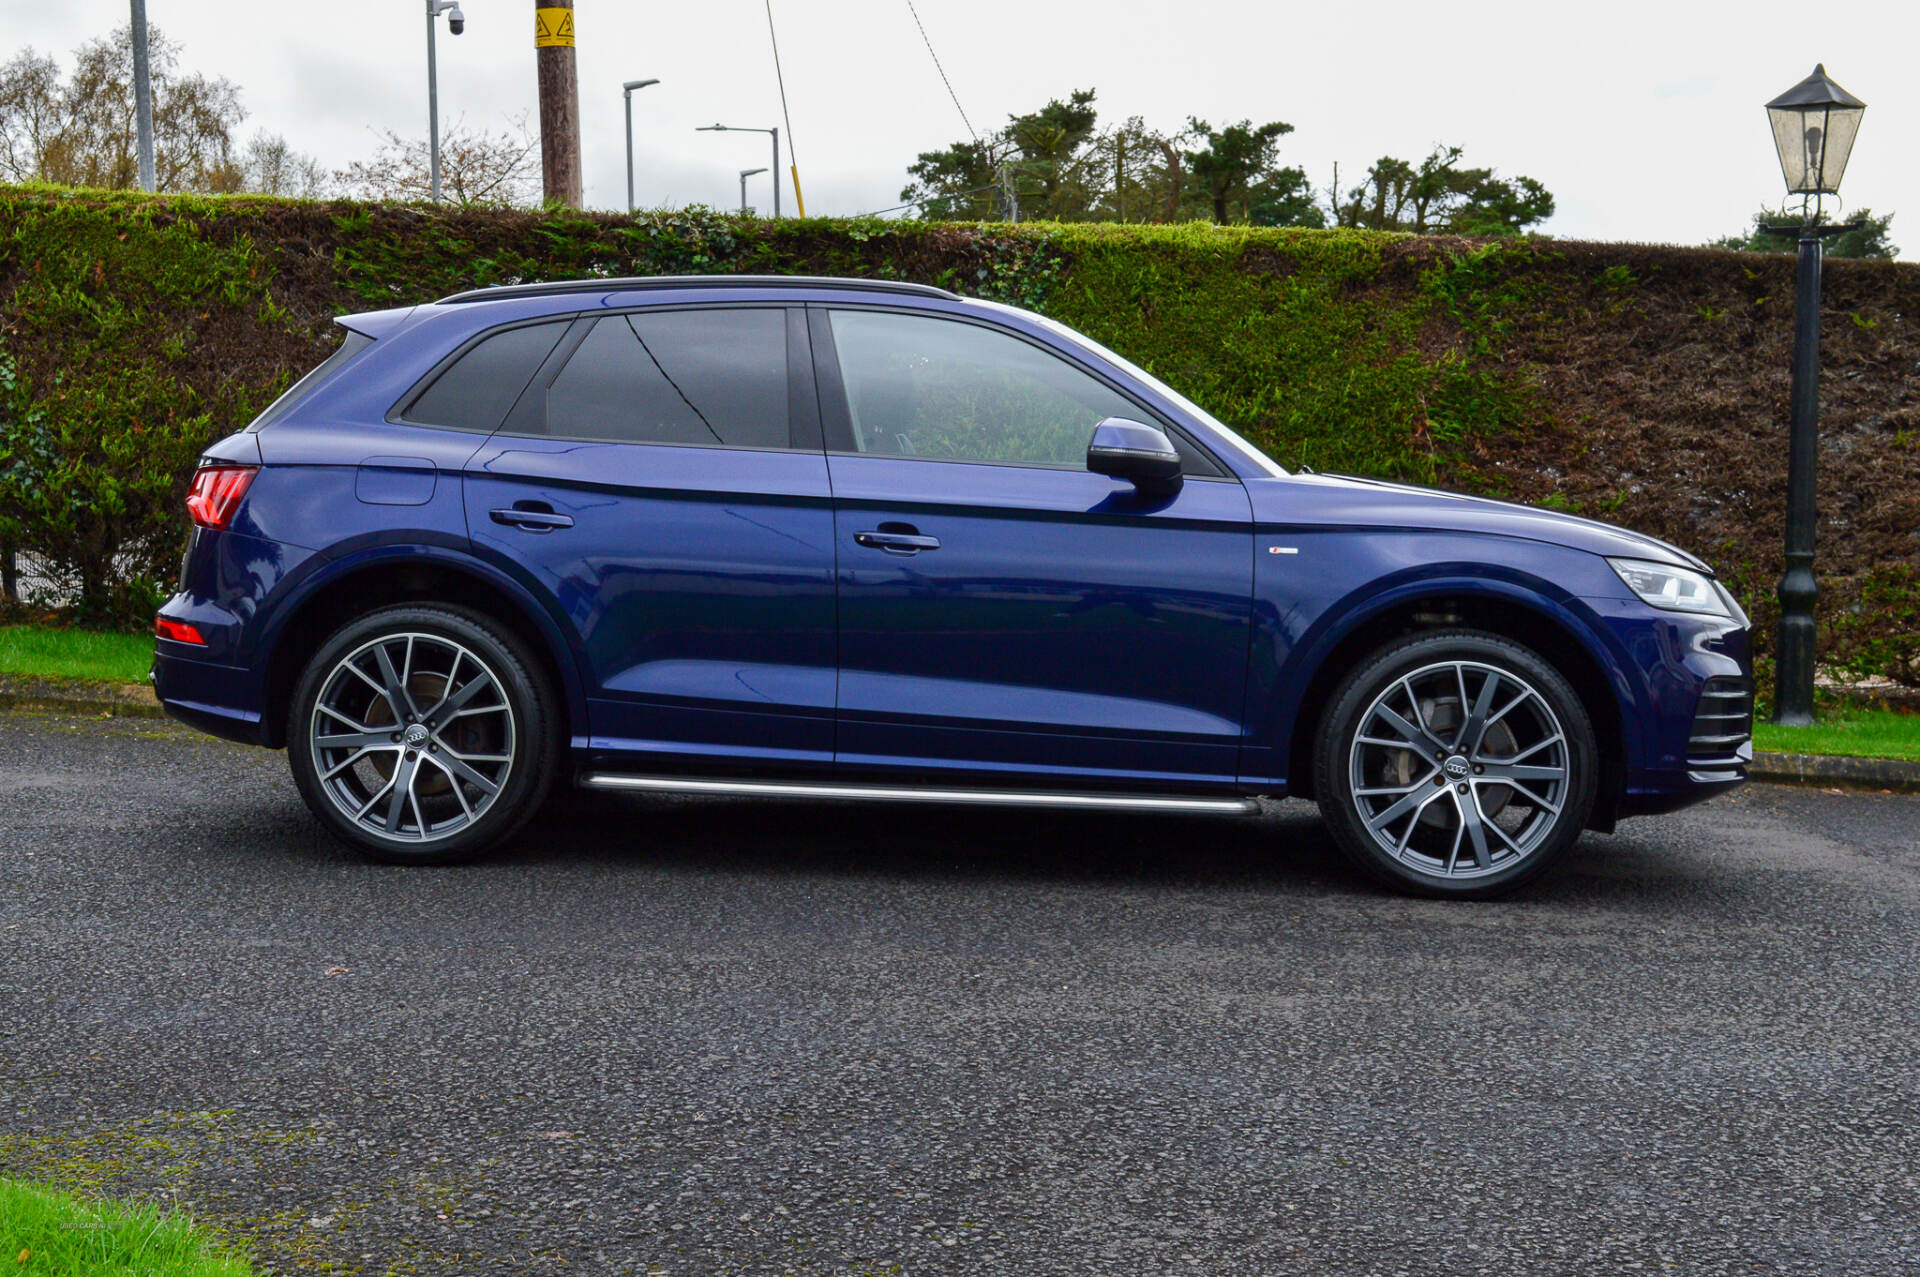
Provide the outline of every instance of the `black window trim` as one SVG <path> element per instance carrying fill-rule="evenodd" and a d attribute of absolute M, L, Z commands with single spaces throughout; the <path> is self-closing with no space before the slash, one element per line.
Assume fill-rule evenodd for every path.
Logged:
<path fill-rule="evenodd" d="M 822 453 L 823 433 L 804 307 L 791 301 L 747 301 L 601 307 L 564 316 L 575 321 L 528 383 L 497 429 L 491 432 L 493 437 L 532 438 L 633 447 L 664 447 L 775 453 Z M 602 319 L 633 314 L 777 309 L 785 313 L 789 444 L 784 448 L 717 443 L 689 443 L 647 440 L 620 440 L 512 428 L 525 409 L 529 413 L 565 368 L 594 325 Z M 487 333 L 491 334 L 515 325 L 503 325 Z"/>
<path fill-rule="evenodd" d="M 1018 340 L 1060 360 L 1104 386 L 1142 413 L 1142 419 L 1176 436 L 1217 469 L 1217 474 L 1183 472 L 1182 479 L 1236 483 L 1241 481 L 1201 439 L 1165 413 L 1141 402 L 1137 395 L 1111 377 L 1078 358 L 1022 332 L 979 316 L 893 305 L 812 301 L 807 303 L 821 421 L 826 437 L 826 450 L 830 456 L 882 457 L 853 448 L 850 410 L 828 313 L 835 310 L 861 310 L 968 323 Z M 927 456 L 883 454 L 886 459 L 1085 473 L 1085 466 Z"/>

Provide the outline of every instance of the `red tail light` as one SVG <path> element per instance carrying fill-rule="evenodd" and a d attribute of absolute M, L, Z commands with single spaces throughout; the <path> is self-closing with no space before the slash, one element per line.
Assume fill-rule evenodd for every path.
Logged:
<path fill-rule="evenodd" d="M 173 620 L 157 615 L 154 622 L 154 631 L 156 636 L 178 642 L 202 646 L 207 646 L 206 641 L 196 627 L 188 623 Z"/>
<path fill-rule="evenodd" d="M 194 523 L 201 527 L 219 530 L 227 527 L 247 492 L 258 470 L 257 466 L 210 465 L 202 467 L 195 474 L 185 504 Z"/>

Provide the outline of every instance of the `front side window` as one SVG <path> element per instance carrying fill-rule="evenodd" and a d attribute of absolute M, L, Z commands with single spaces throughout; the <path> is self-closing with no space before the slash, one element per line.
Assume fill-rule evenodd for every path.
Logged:
<path fill-rule="evenodd" d="M 790 447 L 785 313 L 775 308 L 701 311 L 666 311 L 605 316 L 596 322 L 547 391 L 546 432 L 553 436 L 619 442 L 783 449 Z"/>
<path fill-rule="evenodd" d="M 403 418 L 409 422 L 485 432 L 496 430 L 565 331 L 568 320 L 510 327 L 485 336 L 442 372 L 407 408 Z"/>
<path fill-rule="evenodd" d="M 831 327 L 845 389 L 855 451 L 868 454 L 1025 465 L 1083 467 L 1094 426 L 1108 416 L 1138 419 L 1142 413 L 1118 392 L 1066 361 L 1016 337 L 972 323 L 873 311 L 832 311 Z"/>

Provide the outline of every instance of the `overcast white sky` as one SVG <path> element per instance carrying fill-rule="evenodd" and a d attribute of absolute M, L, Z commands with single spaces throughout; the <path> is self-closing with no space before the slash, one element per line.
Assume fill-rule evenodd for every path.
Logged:
<path fill-rule="evenodd" d="M 1559 237 L 1694 243 L 1740 229 L 1756 206 L 1780 200 L 1781 179 L 1760 105 L 1824 61 L 1835 79 L 1870 105 L 1842 190 L 1849 206 L 1899 212 L 1893 231 L 1907 258 L 1920 256 L 1920 75 L 1920 7 L 1866 0 L 1807 23 L 1805 5 L 1774 0 L 1619 0 L 1609 5 L 1485 1 L 1454 7 L 1410 0 L 1307 4 L 1252 0 L 915 0 L 972 124 L 981 131 L 1077 87 L 1094 87 L 1105 118 L 1139 114 L 1170 129 L 1192 113 L 1211 121 L 1282 119 L 1296 126 L 1282 153 L 1324 187 L 1336 161 L 1348 185 L 1383 153 L 1417 160 L 1436 141 L 1464 146 L 1470 162 L 1541 179 L 1559 200 L 1548 230 Z M 643 205 L 737 202 L 738 170 L 768 162 L 764 135 L 694 133 L 696 124 L 781 124 L 762 0 L 577 0 L 586 200 L 594 208 L 624 205 L 621 81 L 659 77 L 634 98 L 639 201 Z M 425 38 L 422 0 L 149 0 L 150 22 L 184 44 L 187 65 L 237 82 L 250 117 L 241 134 L 265 127 L 335 169 L 373 149 L 376 129 L 426 133 Z M 903 0 L 773 0 L 808 212 L 853 215 L 894 205 L 914 155 L 966 136 Z M 467 34 L 439 40 L 442 118 L 496 129 L 523 111 L 537 124 L 531 0 L 465 0 Z M 126 0 L 0 0 L 0 54 L 28 44 L 60 55 L 127 20 Z M 761 176 L 749 190 L 763 210 L 770 202 Z"/>

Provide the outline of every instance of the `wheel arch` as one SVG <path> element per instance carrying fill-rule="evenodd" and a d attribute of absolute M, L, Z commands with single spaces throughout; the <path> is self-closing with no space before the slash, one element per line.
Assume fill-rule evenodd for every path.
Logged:
<path fill-rule="evenodd" d="M 1317 644 L 1311 671 L 1293 720 L 1287 754 L 1290 795 L 1312 798 L 1312 752 L 1323 716 L 1338 684 L 1366 655 L 1396 638 L 1425 631 L 1463 627 L 1482 630 L 1526 645 L 1566 677 L 1587 710 L 1599 748 L 1602 769 L 1590 827 L 1611 830 L 1633 754 L 1622 697 L 1625 675 L 1591 629 L 1551 600 L 1516 588 L 1500 588 L 1484 582 L 1460 583 L 1426 582 L 1416 589 L 1379 599 L 1369 608 L 1355 611 Z"/>
<path fill-rule="evenodd" d="M 404 603 L 443 603 L 467 607 L 503 625 L 528 648 L 560 694 L 561 737 L 566 741 L 585 724 L 586 702 L 577 658 L 559 623 L 521 584 L 466 556 L 416 546 L 394 551 L 375 551 L 331 564 L 304 583 L 300 594 L 285 605 L 271 632 L 263 637 L 262 742 L 273 748 L 283 747 L 293 688 L 312 654 L 345 623 L 378 608 Z"/>

